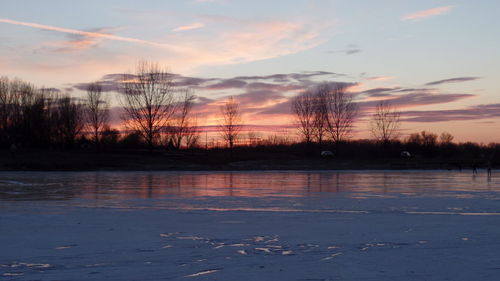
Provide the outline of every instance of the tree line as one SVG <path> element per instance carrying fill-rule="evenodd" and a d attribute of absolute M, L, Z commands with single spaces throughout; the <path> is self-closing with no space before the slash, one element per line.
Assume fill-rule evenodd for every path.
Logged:
<path fill-rule="evenodd" d="M 50 89 L 38 89 L 31 84 L 20 80 L 12 80 L 2 77 L 0 80 L 0 144 L 3 146 L 21 145 L 27 147 L 47 147 L 53 145 L 57 145 L 63 147 L 71 147 L 83 128 L 84 124 L 83 108 L 81 103 L 67 95 L 61 95 L 57 91 Z"/>
<path fill-rule="evenodd" d="M 351 133 L 358 114 L 358 108 L 354 100 L 354 95 L 348 92 L 346 86 L 333 83 L 323 83 L 293 98 L 292 103 L 292 111 L 296 118 L 299 132 L 304 142 L 308 144 L 315 142 L 321 145 L 326 139 L 337 144 L 348 139 Z M 387 101 L 380 101 L 377 105 L 369 123 L 372 136 L 379 141 L 386 143 L 398 138 L 400 126 L 400 112 Z"/>
<path fill-rule="evenodd" d="M 19 80 L 10 80 L 6 77 L 0 78 L 0 143 L 1 147 L 74 148 L 78 144 L 90 144 L 97 148 L 108 146 L 148 147 L 149 151 L 156 147 L 176 149 L 198 147 L 200 143 L 200 131 L 192 111 L 196 97 L 191 89 L 177 86 L 174 82 L 174 76 L 156 63 L 143 61 L 137 64 L 134 72 L 125 74 L 119 86 L 119 101 L 123 109 L 122 119 L 124 130 L 120 131 L 110 128 L 109 123 L 110 116 L 109 101 L 98 82 L 87 85 L 86 98 L 74 98 L 53 89 L 37 88 L 32 84 Z M 303 92 L 291 99 L 291 111 L 295 117 L 297 128 L 301 141 L 307 148 L 316 147 L 320 150 L 324 148 L 339 150 L 339 145 L 347 143 L 351 136 L 359 113 L 354 94 L 348 92 L 345 85 L 336 83 L 322 83 Z M 372 144 L 389 146 L 390 143 L 404 143 L 405 147 L 396 146 L 400 149 L 410 148 L 430 154 L 429 149 L 445 143 L 449 148 L 452 144 L 453 136 L 446 132 L 441 135 L 425 132 L 411 134 L 404 142 L 400 142 L 401 112 L 387 101 L 381 101 L 375 106 L 374 111 L 369 117 L 369 126 L 373 139 Z M 242 134 L 243 122 L 239 105 L 235 98 L 229 97 L 219 108 L 219 136 L 226 142 L 228 150 L 233 150 Z M 277 146 L 293 143 L 274 140 L 266 143 Z M 251 146 L 262 146 L 262 141 L 258 144 L 252 141 Z"/>
<path fill-rule="evenodd" d="M 173 149 L 190 148 L 199 145 L 200 131 L 192 114 L 192 109 L 196 98 L 191 89 L 177 87 L 173 80 L 173 75 L 156 63 L 143 61 L 138 63 L 134 73 L 124 74 L 119 90 L 120 94 L 119 99 L 123 109 L 122 119 L 125 133 L 109 127 L 110 114 L 109 99 L 104 95 L 101 84 L 97 83 L 88 84 L 85 99 L 71 97 L 54 89 L 38 88 L 31 84 L 20 80 L 10 80 L 5 77 L 0 78 L 0 146 L 5 147 L 24 147 L 45 148 L 49 147 L 74 148 L 76 143 L 83 144 L 91 143 L 97 148 L 106 144 L 116 145 L 120 142 L 126 146 L 145 146 L 151 150 L 158 146 L 167 146 Z M 232 148 L 241 129 L 241 116 L 238 103 L 231 97 L 220 108 L 221 122 L 219 127 L 221 136 L 228 144 Z"/>

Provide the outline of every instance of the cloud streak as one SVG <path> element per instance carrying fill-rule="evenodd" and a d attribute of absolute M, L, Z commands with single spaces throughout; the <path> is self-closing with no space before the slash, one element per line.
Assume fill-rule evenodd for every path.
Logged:
<path fill-rule="evenodd" d="M 96 48 L 103 39 L 103 38 L 90 37 L 82 35 L 76 34 L 67 34 L 67 40 L 55 41 L 46 43 L 40 48 L 36 51 L 41 51 L 48 50 L 52 52 L 59 53 L 67 53 L 85 50 L 87 49 Z M 97 28 L 99 29 L 88 30 L 91 32 L 107 34 L 112 30 L 109 28 Z"/>
<path fill-rule="evenodd" d="M 173 32 L 177 32 L 190 30 L 197 29 L 204 27 L 204 24 L 202 23 L 196 22 L 191 24 L 178 27 L 172 30 Z"/>
<path fill-rule="evenodd" d="M 375 81 L 379 82 L 382 81 L 386 81 L 395 79 L 395 77 L 393 76 L 377 76 L 373 77 L 369 77 L 365 79 L 371 81 Z"/>
<path fill-rule="evenodd" d="M 258 76 L 241 76 L 226 78 L 208 78 L 192 77 L 173 74 L 173 82 L 177 85 L 183 87 L 192 87 L 198 96 L 193 109 L 193 116 L 200 120 L 199 125 L 204 126 L 214 125 L 218 122 L 221 103 L 226 100 L 228 95 L 232 96 L 241 104 L 240 108 L 246 123 L 261 126 L 273 125 L 275 128 L 287 126 L 291 123 L 294 117 L 291 111 L 291 97 L 302 94 L 307 87 L 314 87 L 326 79 L 331 81 L 343 77 L 333 72 L 314 71 L 308 72 L 282 73 Z M 382 100 L 388 101 L 402 110 L 402 122 L 419 123 L 477 120 L 486 120 L 500 118 L 500 104 L 490 104 L 470 106 L 452 110 L 417 110 L 421 107 L 435 105 L 443 105 L 476 97 L 472 94 L 462 93 L 448 93 L 432 88 L 408 88 L 400 86 L 374 88 L 354 93 L 357 83 L 337 81 L 333 82 L 346 87 L 355 95 L 359 110 L 359 122 L 365 122 L 371 115 L 376 105 Z M 104 91 L 117 91 L 119 82 L 124 78 L 123 74 L 109 74 L 102 77 L 100 81 Z M 73 84 L 74 89 L 85 90 L 88 84 Z"/>
<path fill-rule="evenodd" d="M 418 20 L 431 17 L 445 14 L 451 10 L 454 6 L 441 6 L 443 7 L 438 7 L 430 9 L 419 11 L 414 13 L 408 14 L 400 18 L 404 21 L 413 20 Z"/>
<path fill-rule="evenodd" d="M 474 120 L 489 119 L 500 118 L 500 104 L 489 104 L 485 105 L 481 105 L 471 106 L 466 108 L 453 110 L 445 110 L 423 111 L 410 111 L 402 112 L 403 121 L 408 122 L 435 122 L 458 121 L 465 121 Z"/>
<path fill-rule="evenodd" d="M 427 86 L 431 86 L 444 84 L 453 83 L 463 82 L 472 81 L 480 79 L 480 77 L 456 77 L 458 78 L 453 78 L 435 81 L 424 84 Z"/>
<path fill-rule="evenodd" d="M 96 76 L 96 66 L 104 65 L 113 72 L 125 70 L 130 61 L 143 59 L 144 54 L 148 54 L 148 59 L 163 62 L 168 62 L 169 66 L 179 72 L 191 72 L 202 67 L 217 65 L 229 65 L 240 64 L 279 57 L 298 53 L 318 46 L 327 40 L 326 30 L 330 29 L 334 24 L 331 20 L 323 21 L 306 22 L 299 20 L 273 20 L 237 19 L 230 17 L 201 17 L 200 21 L 193 21 L 206 23 L 203 33 L 197 32 L 170 32 L 158 39 L 145 40 L 136 38 L 141 35 L 129 37 L 114 35 L 108 30 L 80 30 L 40 24 L 31 22 L 0 18 L 0 23 L 51 31 L 69 35 L 68 40 L 49 41 L 37 46 L 26 45 L 22 50 L 12 48 L 4 52 L 1 60 L 12 61 L 16 58 L 16 62 L 3 67 L 9 68 L 25 69 L 30 72 L 35 72 L 39 78 L 48 75 L 46 71 L 33 66 L 32 54 L 47 51 L 43 60 L 44 65 L 55 69 L 59 67 L 61 72 L 68 65 L 78 66 L 70 73 L 65 73 L 66 77 L 72 76 L 71 80 L 79 80 L 84 81 Z M 107 46 L 98 50 L 91 50 L 110 40 L 114 42 L 128 42 L 132 46 Z M 140 25 L 129 27 L 130 32 L 141 32 Z M 181 26 L 179 30 L 189 30 L 187 26 Z M 74 56 L 74 52 L 79 52 L 80 56 Z M 193 28 L 197 25 L 190 25 L 189 28 Z M 57 79 L 63 80 L 59 74 Z"/>
<path fill-rule="evenodd" d="M 134 38 L 114 35 L 96 32 L 76 30 L 76 29 L 63 28 L 59 27 L 28 22 L 17 21 L 9 19 L 4 18 L 0 18 L 0 23 L 3 23 L 28 27 L 39 29 L 52 31 L 89 37 L 96 38 L 100 38 L 117 41 L 127 42 L 140 44 L 152 46 L 156 47 L 165 48 L 178 49 L 178 47 L 167 44 Z"/>
<path fill-rule="evenodd" d="M 341 53 L 347 55 L 352 55 L 361 52 L 361 49 L 355 44 L 349 44 L 346 48 L 341 50 L 337 50 L 327 51 L 327 53 L 332 54 L 337 53 Z"/>

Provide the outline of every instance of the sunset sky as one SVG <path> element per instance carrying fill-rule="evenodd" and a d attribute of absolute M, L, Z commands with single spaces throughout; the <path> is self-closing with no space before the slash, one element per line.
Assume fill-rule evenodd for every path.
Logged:
<path fill-rule="evenodd" d="M 403 134 L 424 130 L 440 133 L 444 131 L 452 133 L 457 141 L 500 142 L 500 84 L 498 79 L 500 70 L 500 16 L 500 1 L 486 0 L 431 1 L 427 0 L 293 0 L 271 1 L 201 0 L 99 0 L 24 0 L 20 1 L 2 1 L 0 11 L 0 76 L 22 79 L 44 87 L 54 88 L 81 97 L 88 82 L 101 81 L 109 96 L 119 95 L 114 91 L 122 73 L 131 71 L 139 60 L 157 61 L 176 74 L 176 83 L 191 87 L 198 97 L 196 111 L 199 125 L 214 125 L 220 102 L 232 94 L 240 102 L 245 122 L 265 131 L 289 125 L 294 121 L 290 111 L 289 98 L 323 81 L 348 83 L 360 106 L 360 119 L 356 124 L 355 138 L 369 138 L 366 120 L 379 99 L 388 99 L 402 111 Z"/>

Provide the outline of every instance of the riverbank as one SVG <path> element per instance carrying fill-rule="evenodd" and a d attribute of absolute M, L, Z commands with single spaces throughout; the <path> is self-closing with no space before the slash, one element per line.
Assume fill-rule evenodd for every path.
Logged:
<path fill-rule="evenodd" d="M 138 170 L 193 171 L 213 171 L 218 170 L 222 171 L 269 170 L 394 170 L 417 169 L 470 169 L 475 161 L 479 167 L 486 166 L 479 161 L 468 159 L 425 158 L 421 157 L 401 158 L 396 157 L 382 158 L 368 158 L 364 159 L 343 157 L 307 157 L 283 153 L 253 152 L 235 153 L 231 156 L 227 151 L 175 152 L 156 151 L 152 152 L 145 150 L 105 152 L 98 153 L 90 151 L 45 151 L 32 150 L 13 153 L 6 151 L 0 152 L 0 170 L 7 171 L 91 171 L 102 170 L 106 171 L 123 170 L 127 171 Z"/>

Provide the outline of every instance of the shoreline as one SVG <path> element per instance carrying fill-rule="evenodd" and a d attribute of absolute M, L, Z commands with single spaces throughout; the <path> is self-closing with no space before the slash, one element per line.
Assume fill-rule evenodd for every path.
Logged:
<path fill-rule="evenodd" d="M 446 170 L 463 171 L 472 170 L 472 166 L 475 162 L 480 171 L 486 168 L 484 161 L 478 161 L 474 159 L 438 158 L 425 158 L 421 157 L 405 158 L 390 157 L 384 158 L 356 158 L 336 157 L 326 158 L 294 155 L 281 153 L 270 153 L 257 155 L 247 154 L 237 154 L 231 159 L 225 152 L 191 153 L 172 153 L 158 152 L 150 153 L 143 151 L 119 152 L 109 152 L 99 153 L 84 151 L 38 151 L 34 150 L 21 152 L 14 154 L 6 151 L 0 152 L 0 171 L 295 171 L 335 171 L 398 170 Z"/>

